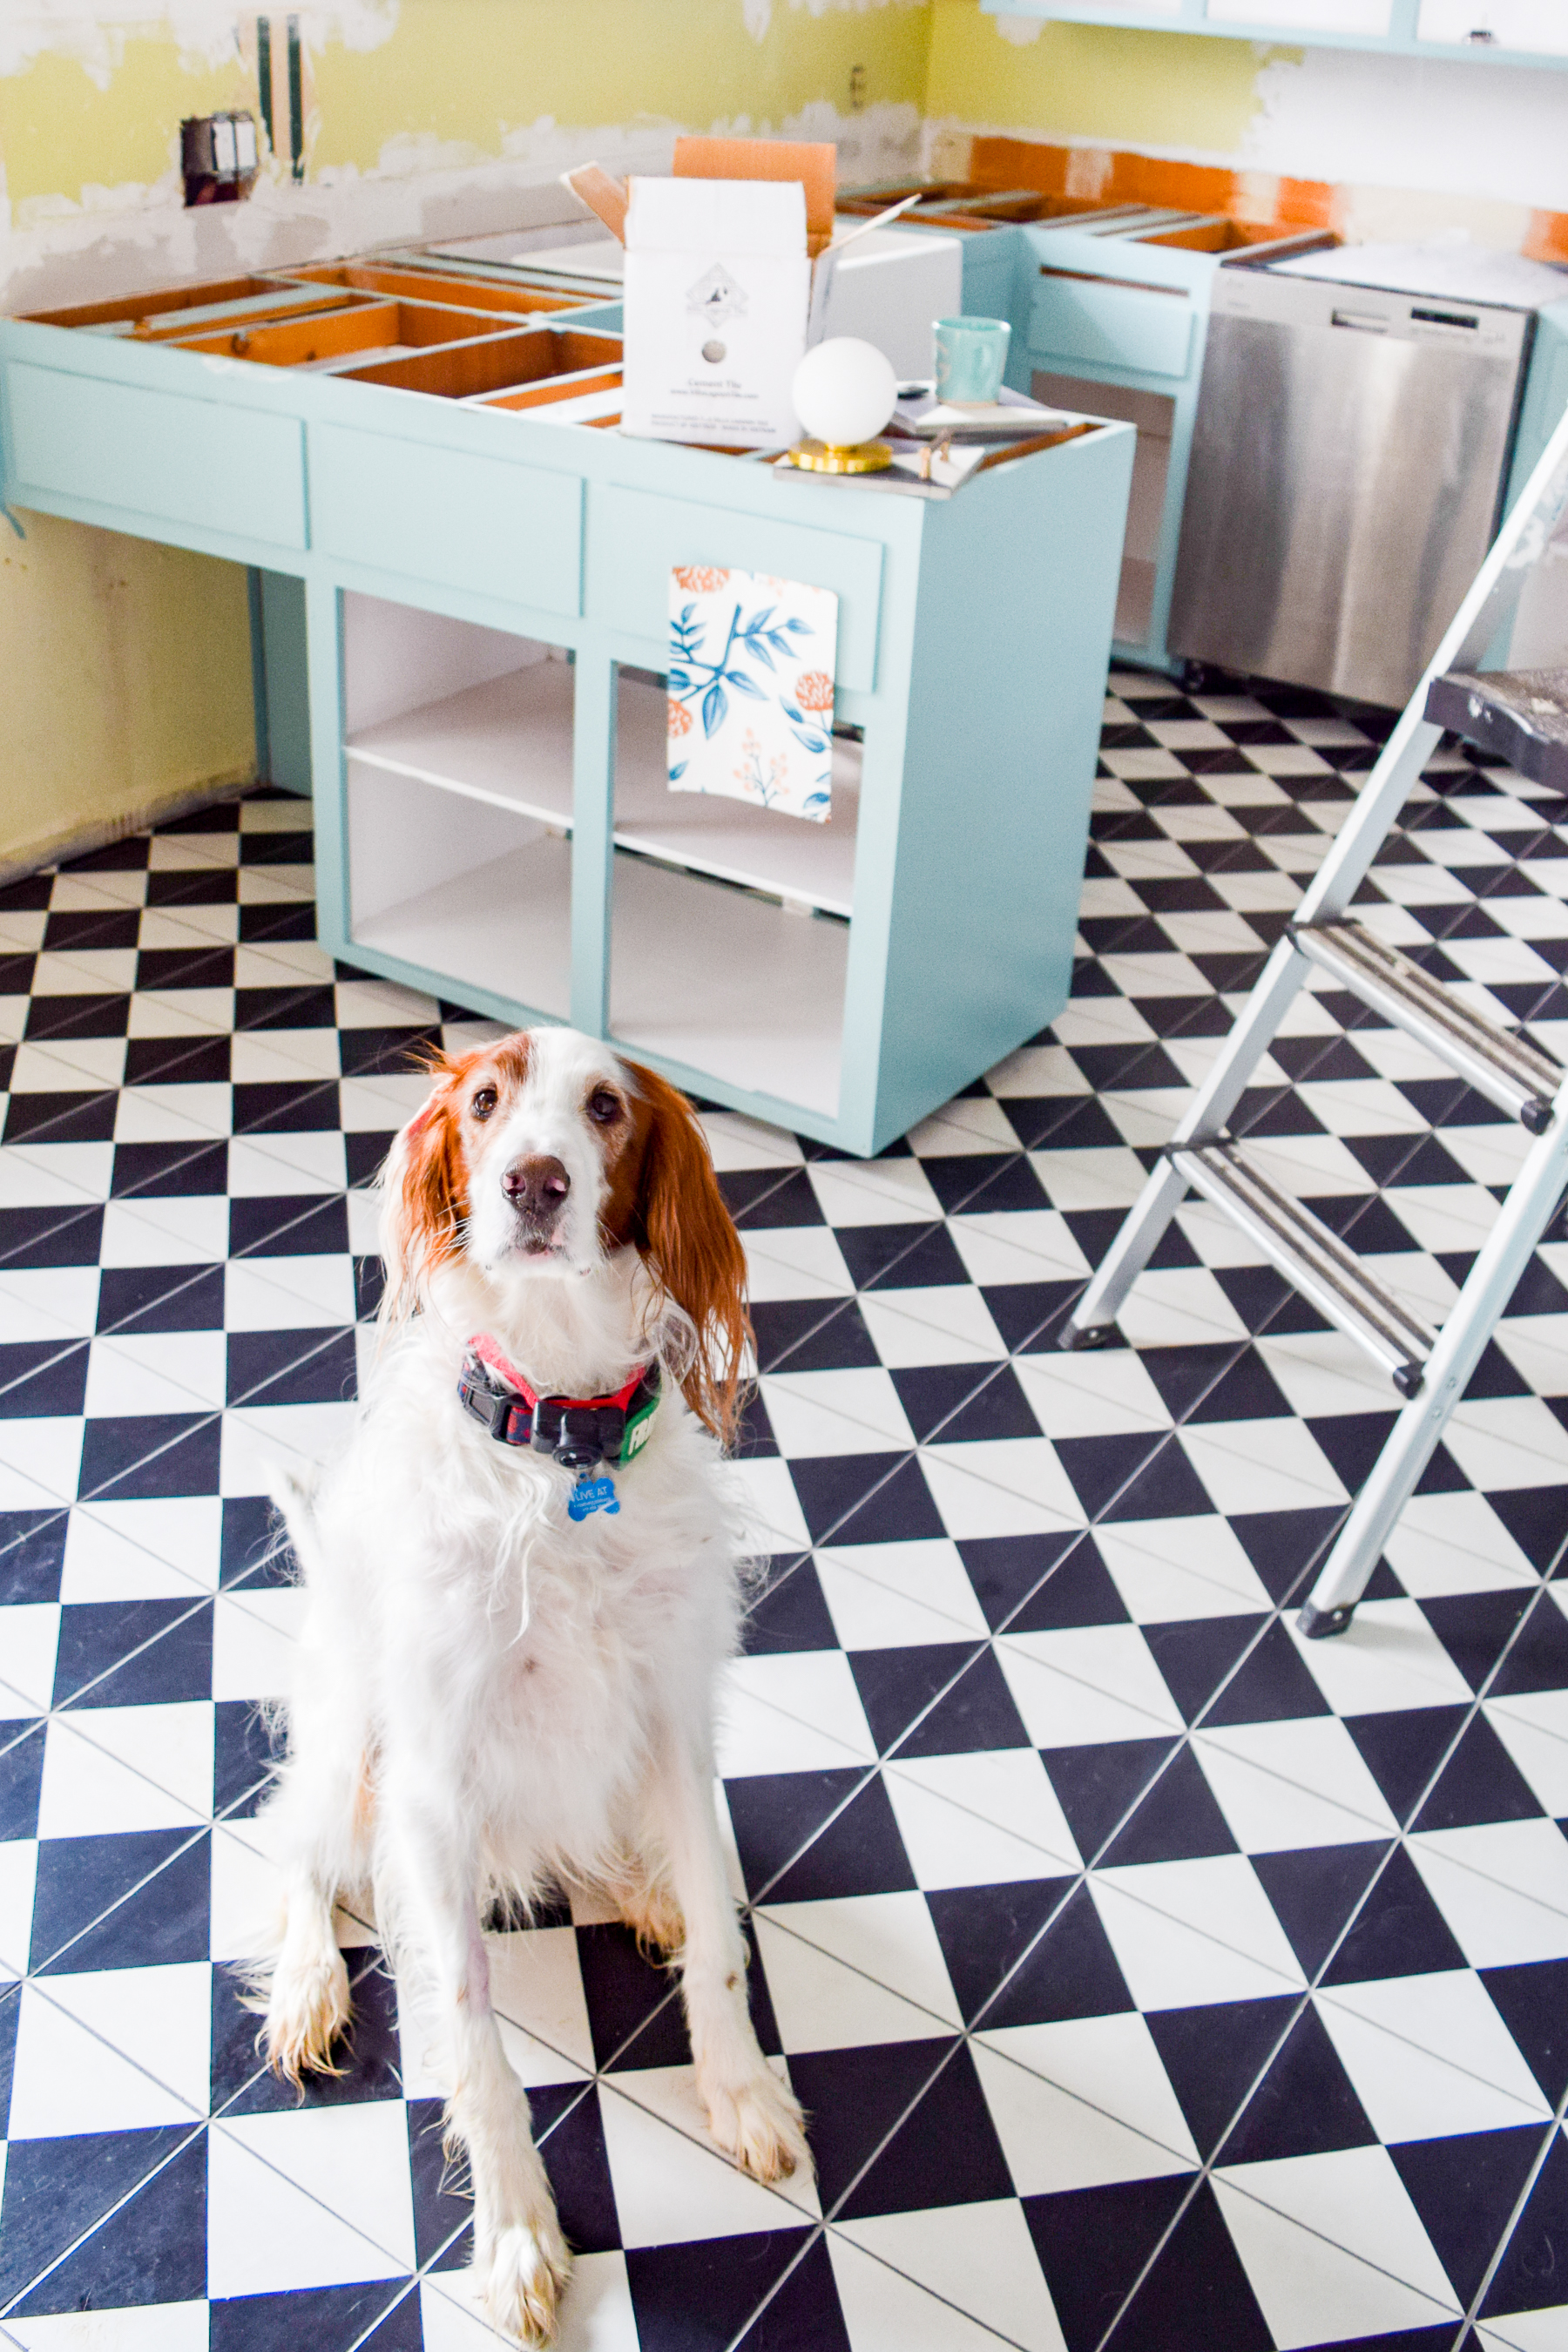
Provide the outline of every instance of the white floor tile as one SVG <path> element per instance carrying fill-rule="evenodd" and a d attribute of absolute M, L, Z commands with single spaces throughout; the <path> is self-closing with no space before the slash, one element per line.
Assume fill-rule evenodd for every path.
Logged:
<path fill-rule="evenodd" d="M 1043 1432 L 1052 1439 L 1118 1433 L 1164 1433 L 1171 1425 L 1170 1412 L 1147 1370 L 1131 1349 L 1068 1354 L 1056 1349 L 1016 1358 L 1015 1370 Z"/>
<path fill-rule="evenodd" d="M 1124 1337 L 1134 1349 L 1243 1340 L 1247 1329 L 1222 1286 L 1206 1267 L 1155 1269 L 1141 1277 L 1116 1319 Z"/>
<path fill-rule="evenodd" d="M 1363 2148 L 1221 2168 L 1212 2176 L 1222 2212 L 1280 2352 L 1348 2336 L 1367 2336 L 1436 2325 L 1458 2314 L 1451 2287 L 1385 2149 Z"/>
<path fill-rule="evenodd" d="M 246 1588 L 219 1595 L 214 1605 L 213 1654 L 213 1696 L 216 1700 L 268 1700 L 287 1698 L 291 1689 L 306 1614 L 307 1596 L 302 1588 Z"/>
<path fill-rule="evenodd" d="M 224 1321 L 227 1332 L 348 1326 L 356 1318 L 353 1259 L 345 1254 L 248 1257 L 231 1260 L 226 1268 Z"/>
<path fill-rule="evenodd" d="M 236 1137 L 230 1144 L 227 1185 L 231 1197 L 288 1195 L 343 1191 L 346 1181 L 346 1157 L 342 1132 L 329 1131 L 269 1131 L 263 1135 Z"/>
<path fill-rule="evenodd" d="M 120 1706 L 82 1706 L 54 1715 L 48 1725 L 39 1804 L 39 1835 L 49 1839 L 162 1829 L 189 1829 L 211 1815 L 213 1791 L 214 1718 L 210 1704 L 196 1702 Z"/>
<path fill-rule="evenodd" d="M 1003 2029 L 977 2035 L 971 2047 L 1014 2184 L 1023 2197 L 1194 2170 L 1199 2156 L 1143 2017 L 1131 2013 Z"/>
<path fill-rule="evenodd" d="M 1021 2208 L 1014 2200 L 952 2205 L 928 2211 L 888 2214 L 837 2223 L 834 2237 L 886 2264 L 899 2278 L 892 2295 L 911 2280 L 951 2307 L 954 2315 L 969 2315 L 1025 2352 L 1066 2352 L 1066 2347 Z"/>
<path fill-rule="evenodd" d="M 1521 1694 L 1486 1704 L 1482 1709 L 1542 1808 L 1555 1818 L 1568 1815 L 1568 1692 L 1557 1691 Z"/>
<path fill-rule="evenodd" d="M 1568 2303 L 1496 2317 L 1477 2327 L 1478 2341 L 1486 2352 L 1568 2352 Z"/>
<path fill-rule="evenodd" d="M 236 1084 L 309 1084 L 338 1077 L 340 1067 L 339 1044 L 336 1027 L 237 1030 L 231 1044 L 231 1079 Z"/>
<path fill-rule="evenodd" d="M 1149 1738 L 1183 1729 L 1183 1718 L 1137 1626 L 1110 1625 L 997 1636 L 996 1655 L 1032 1743 L 1043 1748 Z"/>
<path fill-rule="evenodd" d="M 78 1490 L 85 1424 L 79 1415 L 14 1419 L 0 1424 L 0 1510 L 34 1510 L 75 1499 Z"/>
<path fill-rule="evenodd" d="M 92 1340 L 89 1365 L 85 1409 L 89 1418 L 100 1417 L 195 1414 L 222 1408 L 226 1398 L 226 1352 L 221 1330 L 104 1335 Z"/>
<path fill-rule="evenodd" d="M 1109 1146 L 1032 1150 L 1027 1157 L 1054 1209 L 1060 1212 L 1130 1207 L 1135 1200 L 1145 1178 L 1144 1169 L 1135 1151 L 1123 1146 Z M 1065 1024 L 1058 1022 L 1058 1034 Z"/>
<path fill-rule="evenodd" d="M 778 1457 L 762 1457 L 731 1464 L 728 1474 L 739 1494 L 741 1504 L 741 1542 L 744 1554 L 791 1553 L 806 1549 L 810 1538 L 785 1459 Z"/>
<path fill-rule="evenodd" d="M 43 1713 L 50 1705 L 55 1675 L 59 1622 L 59 1605 L 47 1602 L 17 1603 L 0 1610 L 0 1721 L 14 1721 Z"/>
<path fill-rule="evenodd" d="M 177 1199 L 121 1199 L 109 1202 L 105 1207 L 101 1262 L 104 1266 L 207 1265 L 221 1262 L 227 1255 L 230 1207 L 226 1196 L 216 1194 Z"/>
<path fill-rule="evenodd" d="M 931 2042 L 933 2069 L 942 2040 L 955 2030 L 952 1993 L 938 1954 L 935 1970 L 917 1966 L 916 1958 L 890 1948 L 891 1938 L 902 1924 L 897 1916 L 859 1922 L 858 1936 L 848 1937 L 847 1922 L 827 1923 L 853 1944 L 858 1958 L 853 1962 L 797 1930 L 794 1915 L 815 1906 L 763 1906 L 752 1914 L 752 1925 L 784 2047 L 790 2053 L 906 2042 Z M 910 1999 L 866 1970 L 867 1957 L 903 1976 L 932 1979 L 921 1988 L 941 2005 Z M 907 1898 L 861 1897 L 860 1902 L 899 1901 Z"/>
<path fill-rule="evenodd" d="M 952 2303 L 928 2293 L 914 2281 L 834 2229 L 827 2232 L 828 2253 L 851 2352 L 996 2352 L 996 2331 L 969 2317 Z M 1038 2339 L 1040 2352 L 1057 2352 L 1060 2339 L 1046 2336 Z M 1027 2337 L 1011 2338 L 1036 2351 Z"/>
<path fill-rule="evenodd" d="M 1391 1566 L 1407 1592 L 1419 1601 L 1535 1583 L 1535 1570 L 1484 1496 L 1470 1491 L 1413 1496 L 1383 1548 Z"/>
<path fill-rule="evenodd" d="M 1089 1273 L 1089 1265 L 1060 1210 L 962 1213 L 950 1220 L 950 1232 L 971 1283 L 984 1286 L 1057 1279 L 1077 1279 Z"/>
<path fill-rule="evenodd" d="M 893 1893 L 767 1905 L 767 1914 L 773 1924 L 930 2015 L 940 2029 L 958 2030 L 962 2020 L 928 1907 L 920 1894 Z"/>
<path fill-rule="evenodd" d="M 1187 1424 L 1179 1431 L 1179 1441 L 1215 1508 L 1226 1514 L 1311 1508 L 1346 1501 L 1346 1490 L 1323 1451 L 1302 1422 L 1283 1420 Z"/>
<path fill-rule="evenodd" d="M 820 2211 L 814 2183 L 793 2178 L 773 2189 L 763 2187 L 735 2168 L 710 2141 L 689 2067 L 621 2071 L 600 2084 L 600 2107 L 623 2242 L 628 2248 L 719 2236 L 798 2227 L 802 2212 L 815 2219 Z"/>
<path fill-rule="evenodd" d="M 14 1979 L 24 1975 L 28 1965 L 37 1852 L 36 1841 L 19 1839 L 0 1843 L 0 1980 Z"/>
<path fill-rule="evenodd" d="M 63 1603 L 76 1604 L 145 1599 L 193 1599 L 197 1592 L 216 1591 L 221 1541 L 221 1506 L 216 1497 L 197 1496 L 122 1501 L 100 1500 L 78 1507 L 71 1514 L 65 1549 L 60 1597 Z"/>
<path fill-rule="evenodd" d="M 1094 1529 L 1094 1543 L 1131 1618 L 1139 1624 L 1268 1612 L 1272 1600 L 1227 1521 L 1215 1515 L 1188 1517 L 1100 1524 Z"/>
<path fill-rule="evenodd" d="M 942 1206 L 918 1159 L 896 1157 L 871 1161 L 815 1160 L 807 1162 L 807 1172 L 824 1217 L 834 1226 L 936 1222 L 942 1218 Z"/>
<path fill-rule="evenodd" d="M 922 1890 L 1040 1879 L 1075 1871 L 1081 1862 L 1073 1835 L 1037 1752 L 1020 1748 L 895 1760 L 884 1767 L 883 1780 L 910 1864 Z"/>
<path fill-rule="evenodd" d="M 921 1447 L 921 1462 L 926 1483 L 949 1536 L 954 1539 L 1047 1532 L 1084 1524 L 1083 1505 L 1048 1440 L 1042 1438 L 934 1444 Z"/>
<path fill-rule="evenodd" d="M 348 1403 L 239 1407 L 224 1412 L 219 1486 L 225 1496 L 270 1495 L 280 1466 L 303 1474 L 335 1458 L 346 1443 L 357 1409 Z"/>
<path fill-rule="evenodd" d="M 11 2137 L 27 2138 L 195 2124 L 207 2113 L 211 2037 L 211 1969 L 203 1962 L 174 1966 L 126 1968 L 84 1974 L 51 1974 L 22 1987 L 9 2123 Z"/>
<path fill-rule="evenodd" d="M 1222 1856 L 1201 1860 L 1129 1865 L 1093 1873 L 1088 1882 L 1100 1916 L 1136 2003 L 1144 2011 L 1270 1996 L 1299 1990 L 1304 1982 L 1300 1966 L 1247 1858 Z"/>
<path fill-rule="evenodd" d="M 213 2125 L 208 2136 L 208 2293 L 215 2298 L 400 2276 L 415 2265 L 414 2232 L 405 2105 L 395 2098 L 228 2119 Z"/>
<path fill-rule="evenodd" d="M 1373 2126 L 1385 2143 L 1514 2127 L 1548 2117 L 1551 2108 L 1479 1978 L 1467 1969 L 1332 1987 L 1315 1996 L 1319 2013 Z"/>
<path fill-rule="evenodd" d="M 726 1671 L 719 1703 L 719 1769 L 724 1780 L 771 1772 L 823 1770 L 874 1762 L 877 1752 L 847 1657 L 835 1650 L 736 1659 Z"/>
<path fill-rule="evenodd" d="M 1466 1400 L 1455 1412 L 1445 1431 L 1443 1443 L 1471 1484 L 1486 1492 L 1568 1483 L 1568 1433 L 1543 1402 L 1534 1397 Z"/>
<path fill-rule="evenodd" d="M 913 1448 L 914 1435 L 889 1371 L 864 1367 L 860 1369 L 764 1375 L 760 1385 L 776 1441 L 785 1457 L 883 1452 Z"/>
<path fill-rule="evenodd" d="M 988 1626 L 955 1545 L 935 1539 L 823 1549 L 816 1554 L 816 1571 L 839 1642 L 846 1650 L 957 1642 L 986 1638 Z"/>
<path fill-rule="evenodd" d="M 1233 1726 L 1195 1733 L 1191 1745 L 1237 1842 L 1248 1854 L 1341 1844 L 1396 1835 L 1398 1824 L 1344 1725 L 1335 1717 L 1323 1717 Z"/>
<path fill-rule="evenodd" d="M 1352 1637 L 1331 1641 L 1306 1641 L 1291 1618 L 1284 1620 L 1298 1651 L 1331 1706 L 1342 1716 L 1467 1703 L 1471 1696 L 1468 1686 L 1414 1601 L 1364 1601 L 1357 1608 Z"/>
<path fill-rule="evenodd" d="M 1006 1355 L 1006 1347 L 980 1290 L 967 1286 L 936 1286 L 926 1287 L 862 1293 L 858 1307 L 881 1361 L 889 1369 L 950 1363 L 989 1364 Z"/>
<path fill-rule="evenodd" d="M 0 1275 L 0 1325 L 6 1345 L 24 1343 L 57 1345 L 75 1338 L 89 1336 L 96 1328 L 100 1278 L 97 1266 L 4 1270 Z"/>
<path fill-rule="evenodd" d="M 1407 1841 L 1409 1853 L 1471 1967 L 1483 1968 L 1568 1956 L 1568 1844 L 1552 1821 L 1528 1821 L 1415 1834 Z"/>
<path fill-rule="evenodd" d="M 167 1083 L 126 1086 L 119 1095 L 114 1133 L 116 1144 L 160 1143 L 184 1145 L 195 1150 L 213 1139 L 228 1137 L 232 1124 L 231 1087 L 219 1082 Z"/>
<path fill-rule="evenodd" d="M 177 2304 L 165 2303 L 36 2316 L 7 2315 L 3 2327 L 19 2352 L 209 2352 L 209 2305 L 205 2300 Z"/>
<path fill-rule="evenodd" d="M 821 1299 L 826 1312 L 834 1303 L 852 1295 L 855 1286 L 839 1244 L 830 1226 L 772 1227 L 744 1233 L 742 1238 L 747 1259 L 749 1297 L 756 1304 L 785 1299 Z"/>

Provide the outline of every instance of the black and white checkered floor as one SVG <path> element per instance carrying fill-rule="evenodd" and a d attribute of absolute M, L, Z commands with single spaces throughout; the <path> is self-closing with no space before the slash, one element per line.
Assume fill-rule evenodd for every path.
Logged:
<path fill-rule="evenodd" d="M 494 1940 L 494 1976 L 578 2264 L 563 2340 L 579 2352 L 1099 2352 L 1568 2347 L 1568 1242 L 1543 1245 L 1346 1639 L 1303 1645 L 1292 1612 L 1397 1401 L 1205 1207 L 1184 1212 L 1103 1353 L 1063 1357 L 1050 1338 L 1345 811 L 1373 738 L 1313 696 L 1261 689 L 1185 700 L 1157 678 L 1113 678 L 1075 998 L 1056 1027 L 872 1164 L 715 1112 L 709 1132 L 750 1253 L 763 1377 L 742 1476 L 770 1576 L 728 1691 L 721 1794 L 752 1926 L 754 2013 L 811 2115 L 818 2182 L 772 2193 L 733 2172 L 705 2142 L 670 1987 L 617 1926 L 571 1915 Z M 264 1464 L 333 1445 L 377 1283 L 365 1182 L 421 1089 L 405 1049 L 485 1033 L 458 1011 L 334 968 L 315 945 L 305 805 L 261 795 L 0 893 L 9 1105 L 0 1160 L 0 2122 L 9 2119 L 0 2235 L 0 2343 L 29 2352 L 459 2352 L 491 2341 L 465 2300 L 466 2206 L 443 2180 L 435 2087 L 361 1929 L 353 2064 L 297 2104 L 262 2072 L 226 1969 L 269 1904 L 269 1862 L 254 1820 L 268 1748 L 258 1702 L 287 1691 L 300 1596 L 265 1559 Z M 1344 996 L 1306 997 L 1240 1117 L 1268 1163 L 1429 1311 L 1449 1302 L 1520 1153 L 1516 1130 Z M 1568 1046 L 1568 804 L 1446 752 L 1378 866 L 1363 913 L 1480 1003 Z"/>

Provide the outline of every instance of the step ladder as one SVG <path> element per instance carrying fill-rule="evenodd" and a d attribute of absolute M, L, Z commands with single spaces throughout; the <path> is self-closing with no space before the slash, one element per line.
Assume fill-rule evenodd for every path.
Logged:
<path fill-rule="evenodd" d="M 1350 916 L 1353 898 L 1445 728 L 1506 758 L 1525 775 L 1568 793 L 1568 670 L 1512 674 L 1486 667 L 1491 649 L 1507 644 L 1521 593 L 1568 507 L 1568 414 L 1563 416 L 1520 498 L 1203 1086 L 1175 1129 L 1108 1254 L 1058 1337 L 1068 1349 L 1100 1342 L 1190 1189 L 1217 1205 L 1319 1311 L 1372 1355 L 1406 1402 L 1298 1619 L 1302 1633 L 1316 1638 L 1344 1633 L 1380 1556 L 1568 1182 L 1568 1072 L 1525 1039 L 1495 1025 Z M 1382 1018 L 1419 1041 L 1535 1139 L 1440 1334 L 1431 1331 L 1302 1203 L 1279 1192 L 1226 1126 L 1297 993 L 1315 972 L 1325 973 Z"/>

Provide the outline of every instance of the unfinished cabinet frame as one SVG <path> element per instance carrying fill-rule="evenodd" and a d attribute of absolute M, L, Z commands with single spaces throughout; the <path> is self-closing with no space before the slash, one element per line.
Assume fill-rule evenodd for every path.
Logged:
<path fill-rule="evenodd" d="M 35 321 L 0 320 L 0 420 L 6 501 L 236 559 L 254 569 L 270 773 L 314 792 L 321 943 L 351 963 L 509 1023 L 565 1019 L 655 1065 L 694 1093 L 856 1153 L 876 1152 L 1047 1025 L 1067 999 L 1132 452 L 1132 428 L 1117 422 L 980 474 L 954 497 L 780 472 L 767 460 L 636 440 L 616 432 L 618 347 L 603 305 L 529 317 L 486 312 L 496 278 L 474 276 L 464 332 L 345 373 L 304 363 L 213 365 L 181 337 L 245 330 L 272 337 L 290 320 L 301 350 L 342 310 L 443 311 L 369 263 L 339 265 L 293 289 L 334 308 L 279 315 L 267 285 L 185 289 L 78 330 Z M 823 828 L 731 801 L 668 793 L 663 746 L 669 571 L 677 564 L 732 566 L 832 589 L 839 598 L 833 821 Z"/>

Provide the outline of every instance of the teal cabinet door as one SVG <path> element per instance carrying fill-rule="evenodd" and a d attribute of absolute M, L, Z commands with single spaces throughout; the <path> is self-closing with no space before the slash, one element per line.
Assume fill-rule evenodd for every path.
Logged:
<path fill-rule="evenodd" d="M 1108 285 L 1054 272 L 1039 279 L 1031 306 L 1027 339 L 1031 353 L 1118 366 L 1134 372 L 1182 378 L 1187 371 L 1194 324 L 1193 308 L 1183 293 L 1152 288 Z"/>
<path fill-rule="evenodd" d="M 16 362 L 7 367 L 10 493 L 19 504 L 68 499 L 123 512 L 130 529 L 144 530 L 147 521 L 227 533 L 295 551 L 306 548 L 302 426 L 298 418 Z"/>
<path fill-rule="evenodd" d="M 573 616 L 582 612 L 582 478 L 518 463 L 481 456 L 322 423 L 310 435 L 310 512 L 313 544 L 324 553 L 351 562 Z"/>
<path fill-rule="evenodd" d="M 613 627 L 663 645 L 668 635 L 668 572 L 679 564 L 744 569 L 831 590 L 839 596 L 837 682 L 847 689 L 871 689 L 875 683 L 884 546 L 879 540 L 852 537 L 771 518 L 610 486 L 595 486 L 591 493 L 589 562 L 593 609 Z"/>

